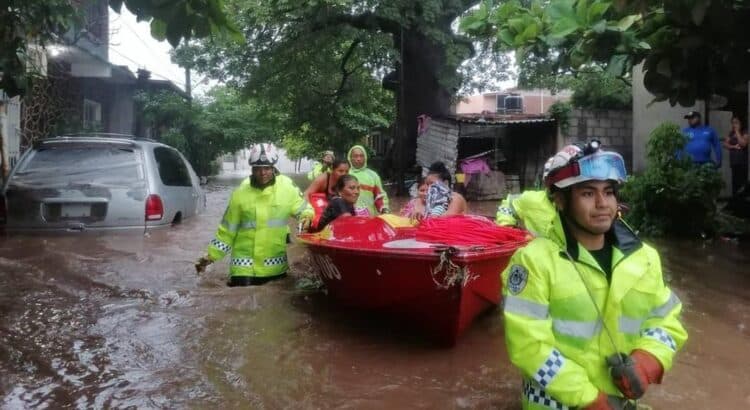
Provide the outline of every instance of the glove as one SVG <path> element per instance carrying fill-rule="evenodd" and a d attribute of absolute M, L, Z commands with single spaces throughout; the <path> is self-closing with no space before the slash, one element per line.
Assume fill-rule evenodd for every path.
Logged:
<path fill-rule="evenodd" d="M 213 261 L 206 255 L 198 259 L 195 264 L 196 272 L 198 274 L 200 274 L 204 272 L 207 266 L 213 263 Z"/>
<path fill-rule="evenodd" d="M 607 358 L 607 362 L 610 367 L 610 374 L 614 383 L 627 399 L 638 399 L 643 396 L 649 384 L 660 383 L 663 375 L 663 368 L 659 361 L 651 354 L 643 350 L 637 350 L 632 351 L 630 356 L 620 353 Z"/>
<path fill-rule="evenodd" d="M 625 399 L 619 397 L 609 396 L 603 392 L 599 392 L 599 394 L 594 402 L 583 408 L 583 410 L 636 410 L 636 406 L 632 403 Z"/>
<path fill-rule="evenodd" d="M 299 232 L 308 232 L 312 224 L 312 219 L 308 218 L 302 218 L 299 223 L 299 227 L 298 228 Z"/>

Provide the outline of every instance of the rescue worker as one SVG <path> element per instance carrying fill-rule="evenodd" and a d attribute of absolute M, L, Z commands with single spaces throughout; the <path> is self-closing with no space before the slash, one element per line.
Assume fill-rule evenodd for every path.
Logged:
<path fill-rule="evenodd" d="M 536 236 L 543 236 L 550 227 L 553 220 L 556 214 L 555 208 L 546 191 L 530 190 L 519 194 L 511 194 L 501 201 L 496 214 L 496 224 L 503 226 L 515 226 L 526 229 Z"/>
<path fill-rule="evenodd" d="M 355 145 L 349 151 L 347 157 L 351 165 L 349 174 L 354 175 L 360 183 L 360 195 L 357 204 L 357 208 L 363 208 L 368 210 L 372 216 L 389 212 L 389 200 L 387 194 L 383 188 L 380 176 L 373 170 L 367 167 L 367 154 L 365 148 L 360 145 Z"/>
<path fill-rule="evenodd" d="M 624 161 L 618 153 L 601 151 L 589 144 L 584 150 L 577 146 L 568 146 L 555 156 L 545 180 L 557 212 L 546 235 L 535 239 L 515 253 L 502 276 L 503 283 L 505 336 L 510 359 L 521 371 L 523 378 L 523 409 L 577 409 L 592 410 L 635 409 L 635 403 L 650 385 L 661 383 L 664 373 L 670 369 L 676 353 L 686 341 L 687 334 L 679 319 L 682 306 L 680 300 L 664 283 L 659 255 L 652 247 L 643 243 L 617 215 L 617 188 L 626 178 Z"/>
<path fill-rule="evenodd" d="M 318 176 L 330 170 L 335 159 L 333 151 L 327 150 L 329 151 L 324 151 L 322 158 L 320 162 L 316 161 L 314 162 L 312 170 L 308 172 L 307 176 L 308 180 L 313 181 Z"/>
<path fill-rule="evenodd" d="M 253 170 L 248 183 L 242 183 L 232 194 L 222 220 L 214 238 L 210 242 L 205 256 L 196 263 L 196 268 L 200 274 L 208 265 L 223 258 L 226 254 L 231 253 L 231 262 L 228 286 L 259 285 L 285 276 L 289 266 L 286 253 L 287 238 L 289 233 L 288 220 L 292 215 L 308 227 L 313 214 L 312 209 L 292 180 L 283 175 L 278 175 L 274 166 L 279 158 L 272 144 L 256 144 L 251 150 L 249 162 Z"/>

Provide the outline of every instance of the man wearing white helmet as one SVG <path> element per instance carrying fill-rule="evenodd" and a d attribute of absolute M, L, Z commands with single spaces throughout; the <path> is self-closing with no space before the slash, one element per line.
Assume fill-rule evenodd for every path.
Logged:
<path fill-rule="evenodd" d="M 230 275 L 228 285 L 235 286 L 259 285 L 285 276 L 288 269 L 286 250 L 289 218 L 294 217 L 308 225 L 313 215 L 312 208 L 304 200 L 300 191 L 289 177 L 278 174 L 274 166 L 279 158 L 276 149 L 270 144 L 256 144 L 251 151 L 249 161 L 252 169 L 250 178 L 242 183 L 232 194 L 222 220 L 214 237 L 209 244 L 206 255 L 195 264 L 199 273 L 209 264 L 223 258 L 226 254 L 231 253 Z"/>
<path fill-rule="evenodd" d="M 618 216 L 617 190 L 626 177 L 624 162 L 620 154 L 599 150 L 598 143 L 594 142 L 584 147 L 568 145 L 551 159 L 545 181 L 556 212 L 546 232 L 515 253 L 502 276 L 503 286 L 505 338 L 510 359 L 523 375 L 523 409 L 577 409 L 592 410 L 635 409 L 636 402 L 650 385 L 661 383 L 664 373 L 671 368 L 675 354 L 685 343 L 688 336 L 679 319 L 681 300 L 664 284 L 659 256 L 655 250 L 642 242 Z"/>

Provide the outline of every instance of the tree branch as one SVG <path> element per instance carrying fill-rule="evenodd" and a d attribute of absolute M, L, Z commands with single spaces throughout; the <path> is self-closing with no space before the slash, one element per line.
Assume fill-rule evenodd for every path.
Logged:
<path fill-rule="evenodd" d="M 348 25 L 354 28 L 365 30 L 378 30 L 392 34 L 399 34 L 402 26 L 398 21 L 380 16 L 371 12 L 367 12 L 357 15 L 333 14 L 318 16 L 311 26 L 311 31 L 318 31 L 331 26 L 344 25 Z"/>

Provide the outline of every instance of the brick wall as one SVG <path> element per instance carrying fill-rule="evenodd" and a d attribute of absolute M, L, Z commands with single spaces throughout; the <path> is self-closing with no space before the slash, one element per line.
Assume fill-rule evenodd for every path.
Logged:
<path fill-rule="evenodd" d="M 569 131 L 563 135 L 563 144 L 581 141 L 586 141 L 597 137 L 602 143 L 604 149 L 619 152 L 624 158 L 628 168 L 632 170 L 633 135 L 633 126 L 632 111 L 606 110 L 592 110 L 574 109 L 571 113 Z"/>

